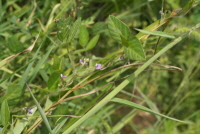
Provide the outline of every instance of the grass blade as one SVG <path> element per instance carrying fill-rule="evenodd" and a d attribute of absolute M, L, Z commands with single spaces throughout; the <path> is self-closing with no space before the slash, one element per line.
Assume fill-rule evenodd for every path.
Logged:
<path fill-rule="evenodd" d="M 168 33 L 159 31 L 154 31 L 146 30 L 136 29 L 135 27 L 136 30 L 142 33 L 153 35 L 155 35 L 168 38 L 174 39 L 175 37 L 172 35 Z"/>
<path fill-rule="evenodd" d="M 174 118 L 172 118 L 168 116 L 161 114 L 150 109 L 135 103 L 122 99 L 118 98 L 114 98 L 110 101 L 114 102 L 130 106 L 131 107 L 144 111 L 157 115 L 162 117 L 176 121 L 183 123 L 188 123 Z"/>
<path fill-rule="evenodd" d="M 44 121 L 45 124 L 47 128 L 50 133 L 50 134 L 54 134 L 52 132 L 52 130 L 49 123 L 47 118 L 42 108 L 34 96 L 29 86 L 27 84 L 27 86 L 34 101 L 38 109 L 41 116 Z"/>

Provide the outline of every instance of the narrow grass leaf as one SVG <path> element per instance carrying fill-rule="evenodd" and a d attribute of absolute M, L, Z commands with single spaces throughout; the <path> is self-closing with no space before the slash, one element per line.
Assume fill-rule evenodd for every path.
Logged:
<path fill-rule="evenodd" d="M 159 31 L 155 31 L 143 30 L 135 28 L 137 31 L 147 34 L 160 36 L 163 37 L 174 39 L 175 37 L 172 35 L 168 33 Z"/>
<path fill-rule="evenodd" d="M 117 31 L 118 30 L 120 30 L 121 34 L 125 37 L 126 40 L 128 40 L 130 35 L 130 30 L 127 25 L 115 17 L 111 15 L 110 14 L 108 21 L 108 27 L 111 37 L 115 40 L 120 44 L 122 43 L 120 35 Z"/>
<path fill-rule="evenodd" d="M 53 130 L 52 132 L 54 133 L 52 134 L 56 134 L 60 132 L 58 131 L 60 131 L 62 127 L 65 123 L 67 120 L 67 118 L 65 119 L 58 124 Z"/>
<path fill-rule="evenodd" d="M 1 105 L 1 120 L 3 125 L 6 126 L 8 124 L 10 117 L 10 113 L 8 104 L 7 100 L 4 100 Z"/>
<path fill-rule="evenodd" d="M 52 132 L 52 130 L 49 123 L 47 118 L 42 108 L 34 96 L 31 90 L 28 85 L 27 86 L 32 97 L 34 101 L 34 102 L 36 105 L 41 116 L 44 121 L 44 123 L 46 126 L 50 134 L 54 134 Z"/>
<path fill-rule="evenodd" d="M 130 106 L 131 107 L 144 111 L 157 115 L 168 119 L 183 123 L 188 123 L 174 118 L 172 118 L 170 117 L 156 112 L 150 109 L 135 103 L 122 99 L 118 98 L 114 98 L 110 101 L 114 102 Z"/>

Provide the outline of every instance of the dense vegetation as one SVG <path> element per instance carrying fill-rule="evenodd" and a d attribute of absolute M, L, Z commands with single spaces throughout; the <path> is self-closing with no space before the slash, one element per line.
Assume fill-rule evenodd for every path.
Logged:
<path fill-rule="evenodd" d="M 190 0 L 164 0 L 160 1 L 150 0 L 40 0 L 16 0 L 6 1 L 0 0 L 0 70 L 0 97 L 1 106 L 0 115 L 0 133 L 17 134 L 23 133 L 44 134 L 72 133 L 81 134 L 103 134 L 107 133 L 114 134 L 200 134 L 200 113 L 199 109 L 200 97 L 200 35 L 199 30 L 200 22 L 198 1 Z"/>

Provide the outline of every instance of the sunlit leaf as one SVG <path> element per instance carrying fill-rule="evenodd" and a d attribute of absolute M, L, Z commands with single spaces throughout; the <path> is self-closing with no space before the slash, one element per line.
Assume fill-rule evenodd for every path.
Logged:
<path fill-rule="evenodd" d="M 88 43 L 89 39 L 89 33 L 86 27 L 87 26 L 82 25 L 81 27 L 80 25 L 79 36 L 79 42 L 82 47 L 83 47 Z"/>
<path fill-rule="evenodd" d="M 110 15 L 108 21 L 108 27 L 111 37 L 119 43 L 121 44 L 122 43 L 121 38 L 119 32 L 116 32 L 119 30 L 126 40 L 128 40 L 130 36 L 130 30 L 126 24 L 125 24 L 121 21 L 115 17 Z"/>
<path fill-rule="evenodd" d="M 144 51 L 140 42 L 137 38 L 138 37 L 134 37 L 130 39 L 128 43 L 129 43 L 129 46 L 128 47 L 124 47 L 124 51 L 126 56 L 131 59 L 133 60 L 137 60 L 142 61 L 140 60 L 145 60 L 146 58 Z"/>
<path fill-rule="evenodd" d="M 164 37 L 173 39 L 176 38 L 172 35 L 168 33 L 159 31 L 155 31 L 143 30 L 134 28 L 138 31 L 146 34 L 161 36 L 162 37 Z"/>
<path fill-rule="evenodd" d="M 86 50 L 90 50 L 90 49 L 94 48 L 97 43 L 99 39 L 100 35 L 98 34 L 99 35 L 94 36 L 89 42 L 86 47 Z"/>

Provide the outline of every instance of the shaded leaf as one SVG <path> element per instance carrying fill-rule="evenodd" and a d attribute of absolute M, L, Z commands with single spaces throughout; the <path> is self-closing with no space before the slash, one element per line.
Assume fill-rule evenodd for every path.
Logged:
<path fill-rule="evenodd" d="M 4 100 L 1 105 L 1 120 L 3 125 L 6 126 L 8 123 L 10 118 L 10 114 L 9 107 L 7 101 L 8 100 Z"/>
<path fill-rule="evenodd" d="M 122 46 L 123 44 L 126 48 L 127 47 L 129 46 L 129 42 L 126 40 L 124 36 L 120 35 L 120 36 L 122 42 Z"/>
<path fill-rule="evenodd" d="M 54 74 L 53 72 L 49 78 L 48 83 L 47 81 L 48 89 L 51 90 L 56 90 L 58 86 L 58 84 L 60 77 L 60 73 L 58 72 L 54 72 Z"/>

